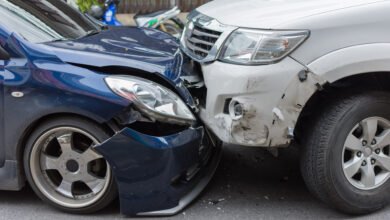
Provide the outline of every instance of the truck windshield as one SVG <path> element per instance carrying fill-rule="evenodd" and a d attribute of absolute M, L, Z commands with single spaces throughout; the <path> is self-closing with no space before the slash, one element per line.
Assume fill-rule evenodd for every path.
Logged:
<path fill-rule="evenodd" d="M 0 0 L 0 13 L 1 17 L 0 22 L 0 26 L 5 27 L 10 32 L 15 32 L 27 40 L 34 43 L 39 43 L 80 38 L 99 31 L 100 27 L 90 20 L 85 16 L 74 9 L 61 0 Z"/>

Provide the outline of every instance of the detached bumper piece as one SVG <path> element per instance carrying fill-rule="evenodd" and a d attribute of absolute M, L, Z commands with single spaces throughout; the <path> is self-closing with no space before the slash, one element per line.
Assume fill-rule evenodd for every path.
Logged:
<path fill-rule="evenodd" d="M 124 129 L 100 145 L 96 146 L 96 150 L 100 152 L 110 164 L 117 181 L 119 192 L 121 210 L 122 214 L 131 216 L 138 215 L 146 216 L 155 215 L 160 216 L 173 215 L 178 213 L 196 198 L 206 186 L 212 177 L 219 163 L 221 153 L 221 146 L 217 140 L 207 131 L 202 127 L 197 128 L 190 128 L 179 133 L 173 135 L 162 137 L 151 136 L 140 133 L 129 128 Z"/>

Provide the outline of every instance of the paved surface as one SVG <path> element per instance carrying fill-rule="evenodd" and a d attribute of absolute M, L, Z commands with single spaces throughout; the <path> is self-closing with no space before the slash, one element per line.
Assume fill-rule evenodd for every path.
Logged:
<path fill-rule="evenodd" d="M 229 146 L 225 148 L 221 164 L 213 180 L 205 191 L 193 204 L 180 214 L 170 219 L 298 219 L 351 218 L 334 211 L 311 196 L 305 187 L 299 172 L 298 163 L 298 153 L 296 149 L 291 149 L 282 151 L 279 158 L 273 158 L 267 151 L 251 148 Z M 101 212 L 94 215 L 82 216 L 64 214 L 50 207 L 39 200 L 30 189 L 27 188 L 20 192 L 8 192 L 0 191 L 0 219 L 19 219 L 60 220 L 83 219 L 123 219 L 124 217 L 120 215 L 117 202 Z M 390 219 L 390 206 L 388 208 L 377 213 L 360 218 L 379 219 Z"/>

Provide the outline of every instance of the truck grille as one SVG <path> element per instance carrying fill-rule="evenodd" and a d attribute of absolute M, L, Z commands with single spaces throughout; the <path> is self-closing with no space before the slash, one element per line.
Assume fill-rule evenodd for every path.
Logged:
<path fill-rule="evenodd" d="M 219 38 L 221 36 L 222 32 L 215 31 L 200 27 L 195 24 L 194 23 L 194 27 L 190 36 L 186 40 L 186 45 L 187 49 L 197 57 L 203 58 L 207 57 L 210 51 L 213 47 L 216 42 Z"/>

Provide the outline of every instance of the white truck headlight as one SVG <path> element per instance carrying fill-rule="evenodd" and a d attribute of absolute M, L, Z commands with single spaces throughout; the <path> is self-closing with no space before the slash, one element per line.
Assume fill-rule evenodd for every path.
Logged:
<path fill-rule="evenodd" d="M 309 31 L 277 31 L 257 30 L 240 28 L 232 33 L 224 44 L 219 57 L 220 60 L 231 63 L 253 65 L 266 64 L 273 63 L 282 59 L 300 45 L 309 35 Z"/>
<path fill-rule="evenodd" d="M 130 76 L 110 76 L 105 78 L 106 83 L 111 90 L 118 95 L 133 102 L 137 109 L 150 117 L 160 121 L 177 123 L 182 124 L 192 124 L 196 119 L 187 106 L 178 95 L 169 89 L 163 86 L 148 80 L 142 78 Z"/>

